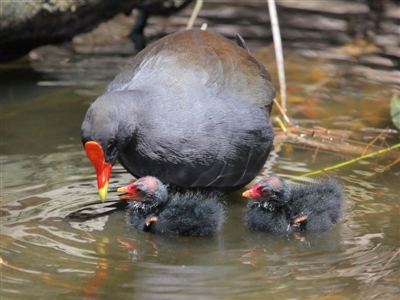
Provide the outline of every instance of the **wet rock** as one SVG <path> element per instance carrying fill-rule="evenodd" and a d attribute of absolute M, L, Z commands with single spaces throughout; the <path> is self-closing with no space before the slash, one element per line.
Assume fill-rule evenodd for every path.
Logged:
<path fill-rule="evenodd" d="M 135 47 L 132 41 L 129 37 L 130 34 L 134 25 L 134 19 L 131 15 L 127 16 L 123 14 L 119 14 L 109 21 L 101 24 L 90 32 L 80 34 L 74 37 L 71 44 L 73 50 L 78 53 L 111 54 L 116 54 L 131 55 L 136 53 Z"/>
<path fill-rule="evenodd" d="M 113 17 L 119 13 L 131 13 L 132 9 L 136 8 L 144 10 L 150 14 L 158 14 L 167 15 L 180 9 L 186 5 L 192 0 L 132 0 L 128 1 L 120 0 L 83 0 L 79 1 L 73 0 L 28 0 L 24 1 L 2 1 L 1 5 L 2 15 L 0 19 L 0 59 L 4 61 L 17 57 L 40 45 L 63 42 L 70 39 L 79 33 L 91 30 L 96 25 Z"/>

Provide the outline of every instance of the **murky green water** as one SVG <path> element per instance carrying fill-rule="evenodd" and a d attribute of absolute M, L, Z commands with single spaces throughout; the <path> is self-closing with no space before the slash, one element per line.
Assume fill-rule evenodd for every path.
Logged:
<path fill-rule="evenodd" d="M 228 216 L 222 233 L 210 238 L 164 237 L 141 232 L 126 225 L 124 208 L 114 192 L 117 187 L 128 183 L 133 179 L 119 166 L 114 167 L 107 203 L 98 202 L 94 170 L 83 150 L 80 140 L 80 126 L 88 105 L 100 94 L 112 76 L 94 79 L 96 72 L 88 73 L 81 82 L 71 80 L 54 86 L 49 83 L 58 81 L 50 77 L 33 72 L 26 63 L 3 66 L 1 85 L 2 122 L 1 128 L 1 257 L 5 263 L 1 267 L 1 299 L 79 299 L 84 298 L 117 299 L 262 299 L 399 299 L 400 256 L 399 163 L 384 172 L 378 170 L 394 161 L 393 155 L 372 158 L 333 171 L 346 185 L 346 209 L 342 222 L 328 232 L 308 232 L 299 237 L 250 231 L 242 226 L 242 217 L 246 202 L 238 193 L 229 195 Z M 344 77 L 332 82 L 311 97 L 305 91 L 314 88 L 312 80 L 306 78 L 304 60 L 298 61 L 294 57 L 291 64 L 304 67 L 293 68 L 289 77 L 290 95 L 308 97 L 311 103 L 289 103 L 289 115 L 307 121 L 321 120 L 318 125 L 330 128 L 362 130 L 368 127 L 384 128 L 390 124 L 388 105 L 390 95 L 388 86 Z M 299 175 L 346 161 L 346 155 L 319 152 L 315 159 L 315 149 L 283 142 L 277 144 L 260 176 L 275 173 L 289 179 L 310 180 Z M 320 69 L 328 69 L 336 64 L 307 61 L 307 65 Z M 307 118 L 307 109 L 314 104 L 317 114 L 315 119 Z M 398 136 L 387 137 L 388 145 L 398 143 Z"/>

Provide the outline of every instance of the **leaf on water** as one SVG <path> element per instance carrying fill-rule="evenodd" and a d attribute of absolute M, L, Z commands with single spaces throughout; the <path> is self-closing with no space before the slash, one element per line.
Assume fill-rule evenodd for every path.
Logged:
<path fill-rule="evenodd" d="M 398 95 L 396 94 L 394 94 L 391 99 L 390 104 L 390 109 L 392 120 L 395 126 L 399 129 L 400 129 L 400 99 Z"/>

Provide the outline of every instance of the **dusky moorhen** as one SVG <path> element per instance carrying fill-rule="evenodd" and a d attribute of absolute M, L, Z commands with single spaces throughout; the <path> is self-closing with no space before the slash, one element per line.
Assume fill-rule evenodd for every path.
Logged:
<path fill-rule="evenodd" d="M 156 178 L 148 176 L 139 179 L 129 185 L 119 188 L 118 192 L 127 193 L 120 196 L 120 199 L 130 200 L 127 212 L 127 220 L 129 224 L 143 231 L 165 235 L 184 236 L 210 236 L 216 234 L 221 228 L 225 219 L 225 213 L 221 203 L 221 193 L 189 190 L 184 192 L 168 192 L 167 187 Z"/>
<path fill-rule="evenodd" d="M 251 229 L 268 231 L 277 233 L 282 232 L 297 232 L 305 230 L 325 230 L 329 229 L 340 219 L 343 207 L 344 195 L 342 186 L 335 178 L 319 179 L 315 182 L 307 184 L 288 184 L 287 181 L 277 176 L 273 176 L 264 179 L 254 185 L 252 189 L 248 190 L 243 193 L 244 197 L 254 199 L 248 203 L 244 219 L 245 225 Z"/>
<path fill-rule="evenodd" d="M 96 169 L 100 200 L 105 201 L 112 166 L 117 159 L 125 169 L 136 177 L 154 176 L 166 183 L 186 188 L 195 187 L 206 187 L 224 190 L 233 190 L 242 187 L 251 181 L 260 171 L 269 155 L 273 140 L 273 130 L 269 118 L 275 92 L 267 69 L 250 54 L 242 38 L 237 36 L 239 46 L 218 34 L 207 30 L 191 29 L 166 36 L 142 50 L 133 60 L 108 86 L 105 91 L 89 108 L 83 122 L 81 130 L 82 140 L 86 153 Z"/>

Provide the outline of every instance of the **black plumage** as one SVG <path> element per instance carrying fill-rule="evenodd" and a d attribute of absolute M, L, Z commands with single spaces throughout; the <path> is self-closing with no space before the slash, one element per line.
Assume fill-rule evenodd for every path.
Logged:
<path fill-rule="evenodd" d="M 243 193 L 243 196 L 254 199 L 248 203 L 245 213 L 244 221 L 246 226 L 252 229 L 274 232 L 297 232 L 307 230 L 329 230 L 340 218 L 343 210 L 344 192 L 342 186 L 336 178 L 319 179 L 315 182 L 307 184 L 288 184 L 286 180 L 276 176 L 264 179 L 259 182 L 251 189 Z"/>
<path fill-rule="evenodd" d="M 221 230 L 225 217 L 225 212 L 221 203 L 222 199 L 222 194 L 217 192 L 193 191 L 189 190 L 182 192 L 168 192 L 167 187 L 156 178 L 148 176 L 140 179 L 123 188 L 119 188 L 118 191 L 127 193 L 119 197 L 130 201 L 127 211 L 127 223 L 143 231 L 165 235 L 182 236 L 210 236 L 215 234 Z"/>
<path fill-rule="evenodd" d="M 212 188 L 224 190 L 238 189 L 246 185 L 260 172 L 270 152 L 273 141 L 273 130 L 269 118 L 276 91 L 266 68 L 249 53 L 244 41 L 238 36 L 239 46 L 218 34 L 208 30 L 190 29 L 166 36 L 142 50 L 121 72 L 109 85 L 104 92 L 89 108 L 82 124 L 82 141 L 88 155 L 96 169 L 101 200 L 104 200 L 112 166 L 117 159 L 126 170 L 136 177 L 153 176 L 159 178 L 162 182 L 186 188 Z"/>

